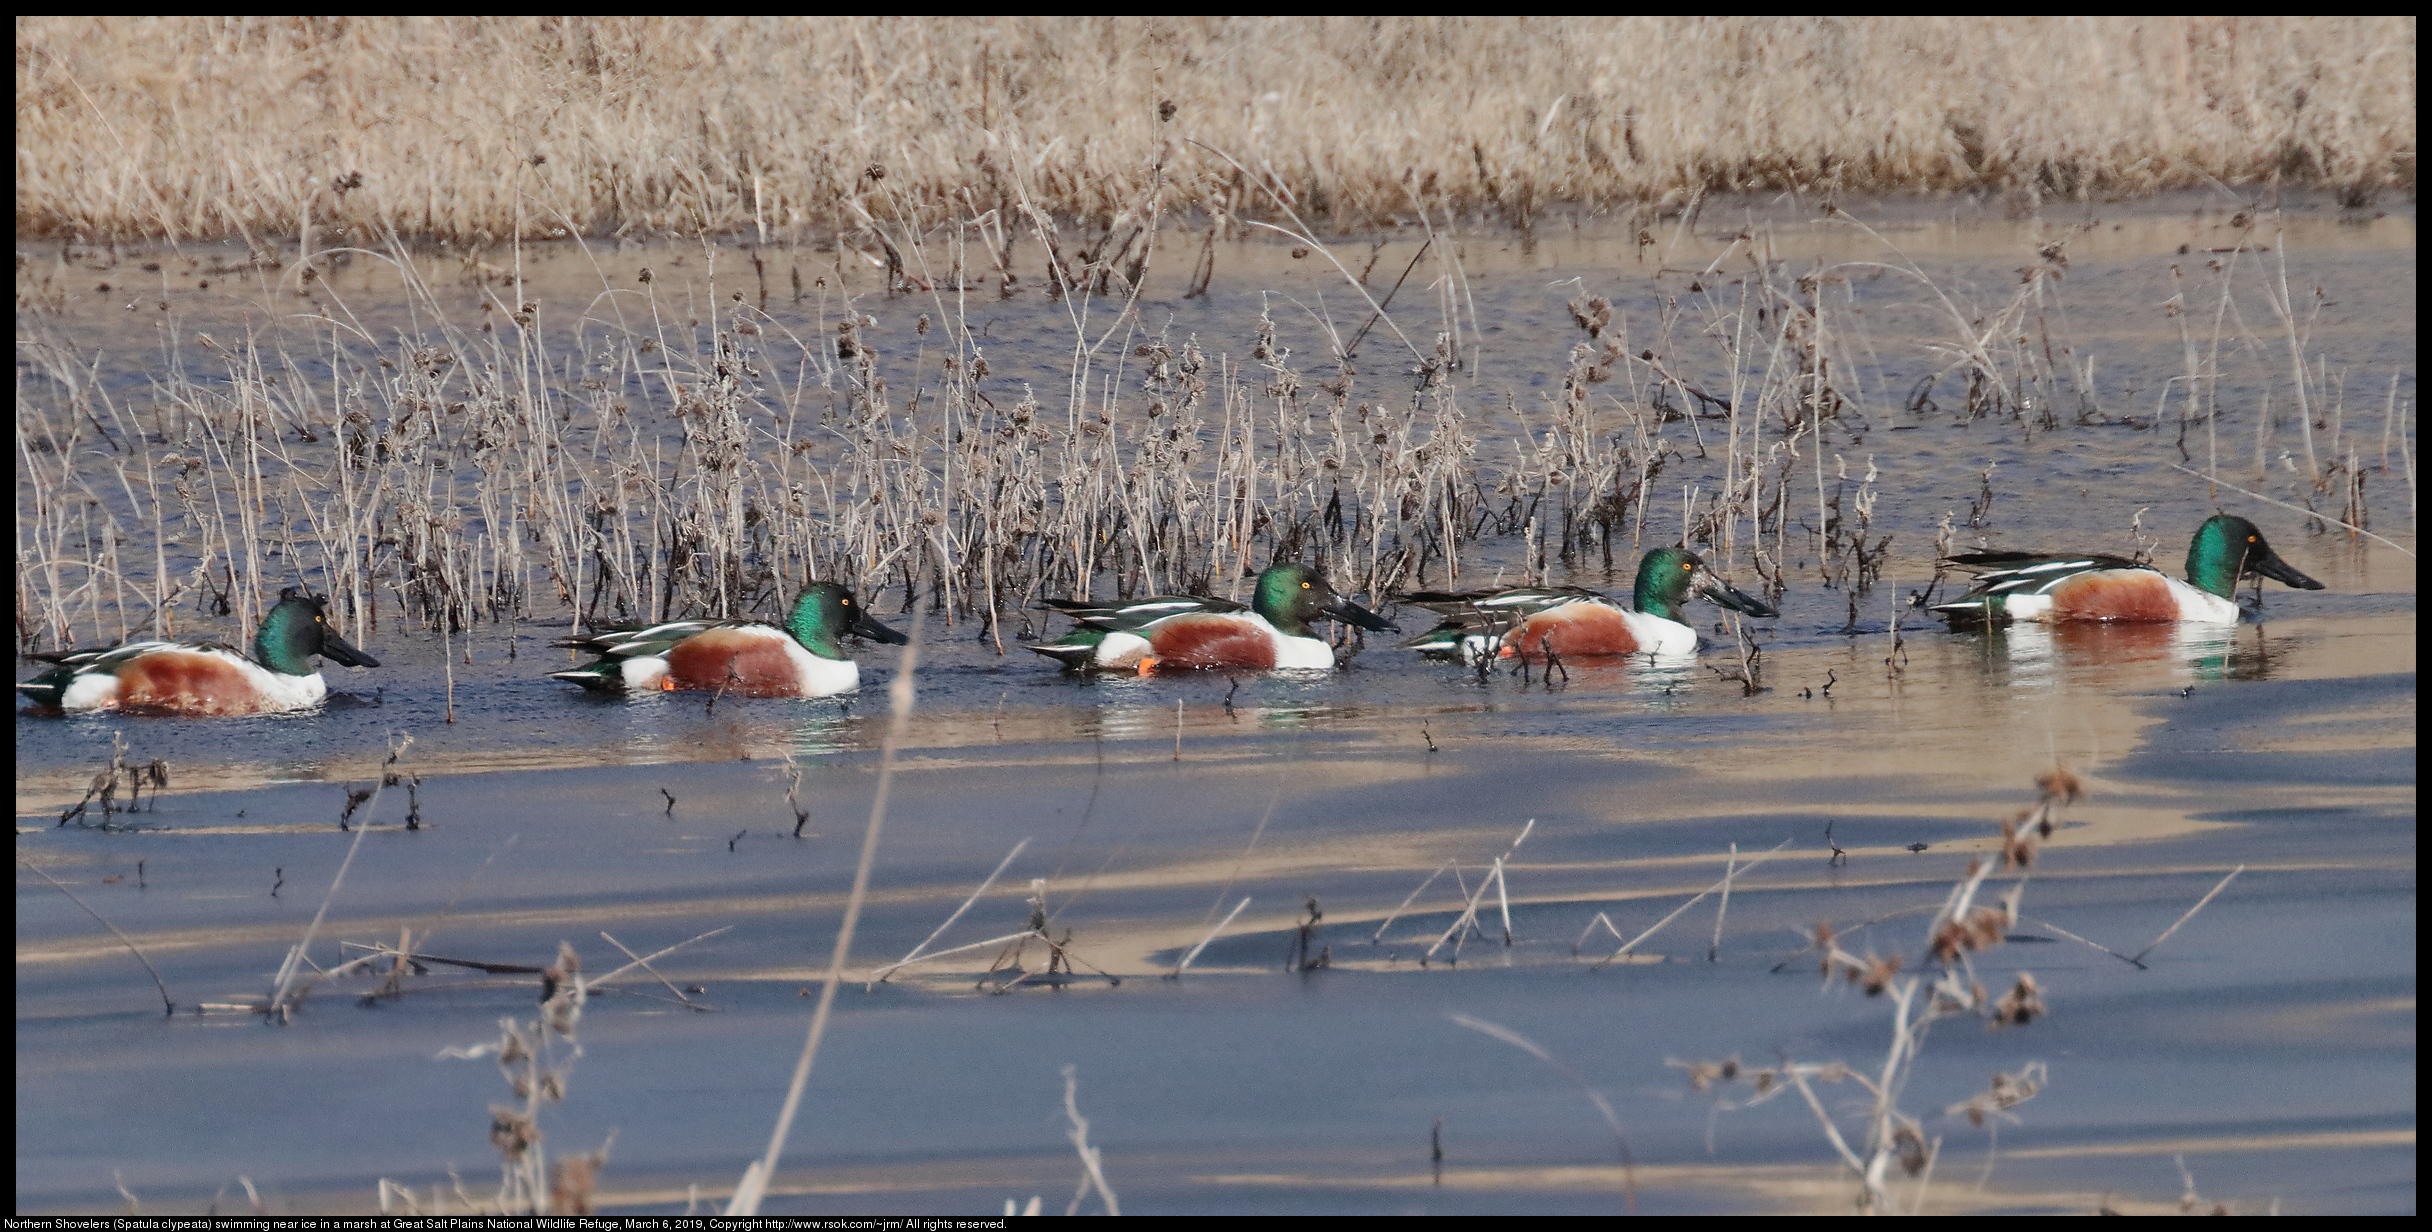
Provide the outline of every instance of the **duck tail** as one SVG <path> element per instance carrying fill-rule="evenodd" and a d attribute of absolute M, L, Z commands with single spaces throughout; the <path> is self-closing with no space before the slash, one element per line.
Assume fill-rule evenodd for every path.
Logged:
<path fill-rule="evenodd" d="M 61 704 L 68 682 L 74 674 L 72 670 L 61 669 L 51 672 L 17 686 L 17 691 L 26 696 L 37 706 L 47 708 L 58 708 Z"/>
<path fill-rule="evenodd" d="M 622 692 L 624 685 L 624 675 L 621 662 L 612 658 L 602 658 L 589 664 L 564 671 L 549 673 L 551 678 L 577 684 L 589 690 L 604 692 Z"/>
<path fill-rule="evenodd" d="M 1974 599 L 1934 605 L 1927 610 L 1944 620 L 1954 629 L 1977 628 L 1997 623 L 1992 613 L 1990 599 Z"/>
<path fill-rule="evenodd" d="M 1464 641 L 1477 632 L 1456 621 L 1441 623 L 1434 629 L 1403 641 L 1400 647 L 1427 655 L 1455 656 L 1462 653 Z"/>
<path fill-rule="evenodd" d="M 1088 667 L 1097 649 L 1095 640 L 1084 644 L 1049 643 L 1045 644 L 1026 644 L 1024 648 L 1059 661 L 1068 670 L 1078 671 Z"/>

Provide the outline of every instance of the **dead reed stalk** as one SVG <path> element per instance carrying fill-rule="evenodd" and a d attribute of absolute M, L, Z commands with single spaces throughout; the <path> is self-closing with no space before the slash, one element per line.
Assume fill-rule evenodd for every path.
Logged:
<path fill-rule="evenodd" d="M 1886 1213 L 1921 1211 L 1942 1139 L 1927 1137 L 1921 1120 L 1903 1111 L 1899 1103 L 1933 1022 L 1952 1016 L 1975 1016 L 1991 1027 L 2022 1026 L 2048 1014 L 2041 987 L 2032 974 L 2021 973 L 2007 992 L 1995 997 L 1976 976 L 1971 955 L 2001 946 L 2019 919 L 2018 906 L 2032 864 L 2055 826 L 2053 812 L 2082 798 L 2086 784 L 2063 766 L 2037 776 L 2037 805 L 2003 822 L 1999 868 L 2018 871 L 1998 906 L 1977 906 L 1976 899 L 1997 862 L 1977 856 L 1931 915 L 1924 959 L 1937 967 L 1933 978 L 1901 975 L 1908 961 L 1904 953 L 1853 955 L 1839 943 L 1848 936 L 1819 924 L 1810 951 L 1821 953 L 1820 970 L 1827 981 L 1838 975 L 1870 997 L 1887 997 L 1892 1008 L 1891 1039 L 1881 1066 L 1871 1074 L 1841 1061 L 1818 1063 L 1784 1059 L 1775 1066 L 1747 1066 L 1734 1057 L 1719 1062 L 1668 1060 L 1667 1064 L 1687 1071 L 1692 1089 L 1708 1092 L 1717 1082 L 1744 1084 L 1750 1093 L 1738 1102 L 1719 1101 L 1718 1108 L 1752 1107 L 1794 1089 L 1809 1106 L 1833 1150 L 1859 1181 L 1858 1209 Z M 2046 1079 L 2042 1062 L 2031 1062 L 2019 1074 L 1998 1076 L 1989 1090 L 1951 1107 L 1950 1115 L 1965 1113 L 1979 1126 L 2038 1093 Z M 1863 1136 L 1852 1142 L 1814 1089 L 1816 1084 L 1856 1081 L 1871 1099 Z M 1896 1166 L 1913 1183 L 1904 1199 L 1894 1191 L 1890 1170 Z"/>
<path fill-rule="evenodd" d="M 1459 578 L 1496 539 L 1530 580 L 1617 567 L 1668 531 L 1671 484 L 1680 480 L 1680 536 L 1723 562 L 1744 555 L 1776 598 L 1802 553 L 1856 615 L 1895 545 L 1876 503 L 1898 480 L 1865 445 L 1876 349 L 1854 288 L 1873 275 L 1914 283 L 1944 332 L 1923 342 L 1941 367 L 1910 394 L 1906 412 L 2001 419 L 2029 437 L 2102 415 L 2092 373 L 2041 339 L 2066 323 L 2057 277 L 2067 253 L 2049 245 L 2020 287 L 1977 303 L 1882 240 L 1891 259 L 1798 270 L 1772 257 L 1761 231 L 1731 243 L 1647 321 L 1580 287 L 1568 306 L 1581 335 L 1543 403 L 1490 396 L 1453 215 L 1420 214 L 1439 293 L 1432 348 L 1418 309 L 1361 291 L 1375 318 L 1400 330 L 1413 362 L 1375 356 L 1314 309 L 1300 334 L 1268 304 L 1239 358 L 1141 321 L 1138 284 L 1160 251 L 1152 223 L 1186 195 L 1162 179 L 1078 237 L 1039 202 L 1043 171 L 1009 160 L 996 177 L 1008 203 L 924 223 L 891 174 L 858 190 L 853 242 L 894 252 L 911 330 L 882 326 L 877 301 L 819 283 L 792 318 L 774 316 L 716 273 L 734 254 L 704 239 L 707 299 L 682 301 L 645 276 L 574 312 L 526 298 L 515 273 L 522 245 L 466 272 L 483 308 L 466 321 L 431 260 L 389 234 L 382 247 L 321 251 L 397 270 L 420 331 L 382 342 L 325 277 L 299 331 L 228 342 L 173 332 L 149 402 L 129 403 L 66 338 L 29 344 L 19 405 L 19 649 L 67 649 L 202 620 L 240 644 L 282 583 L 315 584 L 349 638 L 368 641 L 383 617 L 438 630 L 469 658 L 480 627 L 775 615 L 814 578 L 989 626 L 1052 595 L 1237 594 L 1244 573 L 1297 558 L 1370 595 Z M 972 244 L 1000 263 L 1026 233 L 1054 271 L 1054 312 L 1072 332 L 1052 389 L 995 378 L 969 296 Z M 2329 409 L 2313 470 L 2290 481 L 2290 506 L 2367 535 L 2361 450 L 2340 428 L 2338 382 L 2280 287 L 2265 287 L 2301 357 L 2276 375 Z M 2190 334 L 2185 423 L 2217 421 L 2207 352 L 2240 341 L 2236 252 L 2223 262 L 2212 341 Z M 1307 203 L 1263 168 L 1240 183 L 1294 217 Z M 2394 392 L 2384 422 L 2409 476 L 2412 459 Z M 1740 641 L 1739 680 L 1756 690 L 1761 648 Z M 1970 524 L 1985 526 L 1996 502 L 1990 469 Z M 1945 409 L 1932 392 L 1955 375 L 1962 393 Z"/>

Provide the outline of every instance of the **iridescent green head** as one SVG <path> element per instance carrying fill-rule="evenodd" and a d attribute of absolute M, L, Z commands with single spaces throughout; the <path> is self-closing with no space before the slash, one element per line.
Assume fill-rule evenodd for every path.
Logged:
<path fill-rule="evenodd" d="M 1769 606 L 1741 592 L 1712 574 L 1698 555 L 1676 546 L 1651 550 L 1642 560 L 1635 583 L 1634 607 L 1642 613 L 1685 624 L 1681 614 L 1681 604 L 1692 595 L 1753 616 L 1770 617 L 1779 614 Z"/>
<path fill-rule="evenodd" d="M 255 639 L 255 660 L 272 671 L 295 676 L 313 675 L 317 670 L 313 657 L 322 655 L 346 666 L 379 667 L 379 661 L 347 643 L 329 622 L 323 600 L 290 588 L 282 590 L 280 602 L 265 616 Z"/>
<path fill-rule="evenodd" d="M 1293 563 L 1274 566 L 1258 576 L 1252 606 L 1254 611 L 1287 637 L 1311 637 L 1309 621 L 1326 616 L 1371 631 L 1394 630 L 1394 625 L 1336 594 L 1322 576 L 1306 566 Z"/>
<path fill-rule="evenodd" d="M 2220 513 L 2203 523 L 2192 540 L 2187 561 L 2187 577 L 2190 584 L 2224 598 L 2231 597 L 2240 578 L 2261 575 L 2299 589 L 2320 590 L 2323 584 L 2298 571 L 2276 555 L 2255 526 L 2244 518 Z"/>
<path fill-rule="evenodd" d="M 838 640 L 849 634 L 888 644 L 904 644 L 909 638 L 873 620 L 851 590 L 836 582 L 821 582 L 808 587 L 798 599 L 785 628 L 806 649 L 822 658 L 847 659 Z"/>

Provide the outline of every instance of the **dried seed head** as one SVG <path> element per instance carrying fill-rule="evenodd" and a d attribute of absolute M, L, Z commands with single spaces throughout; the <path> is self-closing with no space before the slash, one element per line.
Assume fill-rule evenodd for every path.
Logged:
<path fill-rule="evenodd" d="M 490 1138 L 494 1146 L 508 1162 L 518 1161 L 545 1137 L 532 1118 L 515 1109 L 493 1104 L 490 1109 L 492 1122 Z"/>
<path fill-rule="evenodd" d="M 592 1196 L 597 1172 L 604 1165 L 606 1150 L 605 1146 L 598 1152 L 567 1156 L 552 1166 L 551 1193 L 551 1212 L 562 1215 L 587 1215 L 592 1213 Z"/>
<path fill-rule="evenodd" d="M 2050 770 L 2038 775 L 2035 781 L 2047 802 L 2056 800 L 2062 803 L 2075 803 L 2084 797 L 2086 790 L 2083 781 L 2065 766 L 2056 765 Z"/>
<path fill-rule="evenodd" d="M 1860 982 L 1868 996 L 1880 995 L 1901 968 L 1904 956 L 1896 953 L 1886 957 L 1879 958 L 1870 953 L 1863 969 L 1851 971 L 1851 980 Z"/>
<path fill-rule="evenodd" d="M 1921 1135 L 1914 1127 L 1903 1125 L 1895 1132 L 1894 1143 L 1899 1153 L 1903 1169 L 1911 1176 L 1919 1175 L 1930 1160 L 1930 1152 Z"/>
<path fill-rule="evenodd" d="M 1976 909 L 1969 918 L 1969 940 L 1971 949 L 1979 951 L 1987 950 L 2002 943 L 2009 914 L 2002 909 L 1987 907 Z"/>
<path fill-rule="evenodd" d="M 1956 962 L 1965 950 L 1965 931 L 1959 922 L 1946 920 L 1936 927 L 1931 938 L 1931 951 L 1938 960 L 1946 964 Z"/>
<path fill-rule="evenodd" d="M 1997 1005 L 1994 1026 L 2024 1025 L 2036 1018 L 2047 1015 L 2048 1009 L 2041 999 L 2038 986 L 2031 975 L 2022 972 L 2015 986 Z"/>
<path fill-rule="evenodd" d="M 556 963 L 543 972 L 543 996 L 544 1016 L 549 1027 L 562 1035 L 572 1035 L 586 996 L 580 977 L 581 967 L 579 956 L 569 943 L 562 942 Z"/>
<path fill-rule="evenodd" d="M 2017 867 L 2022 869 L 2031 867 L 2037 853 L 2036 840 L 2023 834 L 2006 838 L 2002 851 L 2003 868 Z"/>
<path fill-rule="evenodd" d="M 1973 1126 L 1983 1127 L 1989 1120 L 2000 1119 L 2016 1122 L 2017 1118 L 2008 1114 L 2007 1110 L 2035 1097 L 2045 1077 L 2045 1069 L 2039 1061 L 2027 1065 L 2017 1074 L 1995 1072 L 1986 1090 L 1945 1109 L 1945 1115 L 1965 1115 Z"/>

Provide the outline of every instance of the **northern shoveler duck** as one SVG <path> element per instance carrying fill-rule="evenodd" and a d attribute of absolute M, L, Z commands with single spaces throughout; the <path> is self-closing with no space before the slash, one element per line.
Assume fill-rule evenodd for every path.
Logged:
<path fill-rule="evenodd" d="M 1446 619 L 1434 629 L 1405 643 L 1407 648 L 1474 662 L 1487 655 L 1527 658 L 1542 654 L 1548 645 L 1559 656 L 1652 654 L 1670 656 L 1696 653 L 1698 633 L 1682 620 L 1681 603 L 1694 596 L 1759 618 L 1778 615 L 1773 608 L 1741 592 L 1713 574 L 1698 555 L 1681 548 L 1660 548 L 1645 554 L 1635 580 L 1634 611 L 1597 592 L 1575 587 L 1530 587 L 1474 592 L 1425 592 L 1403 595 L 1401 600 L 1442 614 Z"/>
<path fill-rule="evenodd" d="M 2187 558 L 2188 583 L 2179 582 L 2152 568 L 2124 558 L 2104 555 L 2048 555 L 2020 552 L 1975 553 L 1950 557 L 1941 563 L 1975 574 L 1971 589 L 1958 599 L 1930 609 L 1958 627 L 2019 621 L 2049 623 L 2088 621 L 2145 622 L 2194 621 L 2235 624 L 2241 613 L 2232 596 L 2239 579 L 2260 574 L 2302 590 L 2323 590 L 2323 584 L 2299 572 L 2278 557 L 2255 526 L 2244 518 L 2223 514 L 2208 519 L 2195 533 Z"/>
<path fill-rule="evenodd" d="M 1339 596 L 1320 575 L 1299 563 L 1272 567 L 1258 576 L 1251 606 L 1198 596 L 1158 596 L 1119 606 L 1048 600 L 1046 605 L 1074 616 L 1079 625 L 1060 640 L 1027 648 L 1062 661 L 1071 670 L 1136 670 L 1144 675 L 1158 669 L 1333 669 L 1334 649 L 1311 632 L 1308 622 L 1324 616 L 1371 631 L 1394 630 L 1395 625 Z"/>
<path fill-rule="evenodd" d="M 251 659 L 233 647 L 220 643 L 145 641 L 104 649 L 35 656 L 58 666 L 17 689 L 40 706 L 68 711 L 111 710 L 143 714 L 209 716 L 302 710 L 319 704 L 329 691 L 313 659 L 320 655 L 347 666 L 378 667 L 380 661 L 348 644 L 328 622 L 324 600 L 288 588 L 259 625 Z"/>
<path fill-rule="evenodd" d="M 859 685 L 859 666 L 842 651 L 838 640 L 849 634 L 893 645 L 907 642 L 906 636 L 874 621 L 849 589 L 835 582 L 813 584 L 801 594 L 785 626 L 742 620 L 689 620 L 603 633 L 554 645 L 597 653 L 595 662 L 550 675 L 599 692 L 721 690 L 752 697 L 821 697 L 854 691 Z"/>

